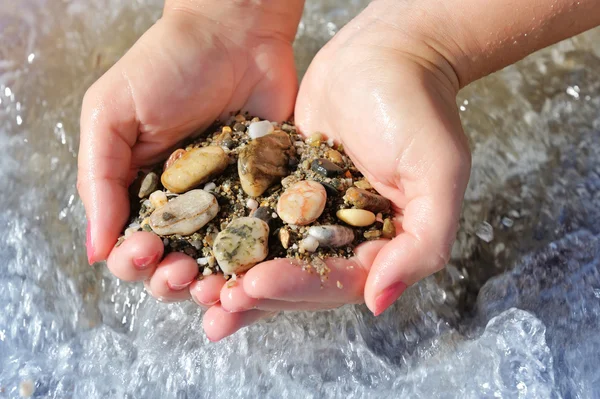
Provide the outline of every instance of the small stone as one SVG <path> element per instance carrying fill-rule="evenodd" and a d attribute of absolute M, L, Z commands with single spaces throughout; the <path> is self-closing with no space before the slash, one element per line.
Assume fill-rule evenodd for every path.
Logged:
<path fill-rule="evenodd" d="M 259 204 L 258 203 L 255 199 L 251 198 L 248 198 L 246 202 L 246 204 L 247 208 L 253 210 L 257 209 Z"/>
<path fill-rule="evenodd" d="M 257 139 L 252 141 L 240 151 L 238 162 L 238 172 L 243 190 L 249 195 L 254 197 L 262 195 L 274 182 L 283 177 L 288 175 L 288 163 L 292 150 L 292 144 L 288 135 L 283 132 L 277 132 Z"/>
<path fill-rule="evenodd" d="M 323 139 L 323 135 L 320 133 L 314 133 L 306 139 L 306 143 L 311 146 L 314 147 L 319 147 Z"/>
<path fill-rule="evenodd" d="M 155 191 L 158 185 L 158 175 L 153 172 L 149 172 L 142 180 L 138 195 L 139 198 L 144 198 L 148 196 Z"/>
<path fill-rule="evenodd" d="M 241 114 L 237 114 L 234 118 L 236 122 L 241 123 L 245 122 L 246 120 L 245 116 Z"/>
<path fill-rule="evenodd" d="M 492 241 L 494 238 L 494 231 L 492 226 L 487 222 L 482 222 L 484 223 L 481 223 L 476 232 L 476 234 L 479 238 L 488 243 Z"/>
<path fill-rule="evenodd" d="M 319 241 L 314 237 L 309 235 L 310 236 L 305 237 L 299 244 L 299 248 L 306 251 L 311 253 L 316 251 L 319 245 Z"/>
<path fill-rule="evenodd" d="M 331 177 L 336 176 L 343 172 L 343 169 L 337 165 L 327 159 L 321 158 L 312 161 L 311 165 L 311 169 L 315 172 L 320 174 L 326 177 Z"/>
<path fill-rule="evenodd" d="M 368 226 L 374 223 L 376 218 L 372 212 L 366 210 L 360 209 L 344 209 L 337 211 L 336 216 L 341 220 L 352 226 L 361 227 Z"/>
<path fill-rule="evenodd" d="M 214 144 L 220 146 L 225 147 L 229 149 L 234 146 L 234 142 L 231 133 L 231 129 L 228 130 L 230 131 L 227 131 L 223 130 L 223 132 L 217 136 L 216 136 L 214 140 Z"/>
<path fill-rule="evenodd" d="M 342 289 L 343 288 L 343 284 L 339 281 L 337 281 L 336 284 L 338 289 Z"/>
<path fill-rule="evenodd" d="M 223 273 L 229 275 L 240 273 L 246 271 L 259 262 L 265 259 L 268 254 L 268 242 L 269 228 L 268 224 L 259 219 L 251 217 L 243 217 L 234 220 L 222 231 L 218 234 L 213 247 L 213 253 Z"/>
<path fill-rule="evenodd" d="M 349 203 L 357 208 L 370 210 L 375 213 L 388 211 L 390 207 L 390 201 L 382 196 L 377 194 L 372 193 L 366 190 L 354 187 L 350 187 L 346 192 L 344 199 Z"/>
<path fill-rule="evenodd" d="M 272 216 L 271 216 L 273 212 L 271 208 L 270 207 L 266 207 L 260 206 L 251 216 L 262 220 L 268 223 L 272 220 Z"/>
<path fill-rule="evenodd" d="M 265 120 L 263 121 L 253 122 L 249 125 L 248 130 L 248 136 L 252 139 L 256 139 L 267 135 L 273 132 L 274 128 L 270 121 Z"/>
<path fill-rule="evenodd" d="M 182 149 L 178 149 L 172 153 L 164 164 L 163 171 L 167 169 L 172 166 L 175 161 L 179 159 L 182 155 L 186 153 L 186 150 Z"/>
<path fill-rule="evenodd" d="M 367 190 L 369 189 L 373 189 L 372 185 L 366 179 L 362 179 L 355 182 L 354 183 L 355 186 L 361 189 Z"/>
<path fill-rule="evenodd" d="M 514 220 L 508 217 L 503 217 L 501 222 L 505 227 L 510 228 L 514 225 Z"/>
<path fill-rule="evenodd" d="M 203 190 L 209 192 L 211 192 L 215 190 L 216 188 L 216 184 L 214 182 L 210 182 L 205 185 L 204 184 Z"/>
<path fill-rule="evenodd" d="M 163 185 L 172 192 L 177 193 L 183 193 L 205 182 L 222 173 L 229 164 L 229 158 L 222 148 L 217 146 L 207 146 L 209 147 L 195 148 L 185 153 L 170 166 L 162 175 L 161 180 Z"/>
<path fill-rule="evenodd" d="M 236 122 L 234 125 L 233 130 L 236 132 L 245 132 L 247 128 L 246 125 L 240 122 Z"/>
<path fill-rule="evenodd" d="M 207 276 L 212 275 L 213 272 L 212 272 L 211 268 L 207 267 L 205 267 L 202 273 L 203 276 Z"/>
<path fill-rule="evenodd" d="M 386 218 L 383 223 L 382 236 L 387 239 L 393 239 L 396 235 L 396 230 L 394 224 L 390 218 Z"/>
<path fill-rule="evenodd" d="M 371 230 L 364 232 L 364 234 L 363 235 L 365 239 L 370 240 L 374 240 L 380 238 L 382 235 L 382 231 L 380 230 Z"/>
<path fill-rule="evenodd" d="M 279 238 L 283 248 L 285 249 L 289 249 L 290 234 L 288 230 L 284 228 L 281 228 L 279 231 Z"/>
<path fill-rule="evenodd" d="M 325 182 L 319 182 L 322 184 L 326 191 L 328 197 L 334 197 L 338 195 L 339 193 L 339 191 L 337 189 L 337 188 L 330 184 Z"/>
<path fill-rule="evenodd" d="M 311 226 L 308 230 L 308 234 L 318 240 L 321 246 L 328 247 L 341 247 L 349 244 L 355 239 L 354 231 L 348 227 L 337 225 L 322 225 L 320 226 Z"/>
<path fill-rule="evenodd" d="M 301 180 L 296 176 L 294 175 L 290 175 L 288 176 L 287 176 L 281 180 L 281 184 L 283 188 L 287 188 L 292 185 L 296 183 Z"/>
<path fill-rule="evenodd" d="M 315 181 L 304 180 L 297 183 L 288 188 L 279 198 L 277 206 L 277 214 L 285 223 L 295 225 L 307 225 L 315 221 L 322 213 L 326 205 L 327 195 L 323 186 Z"/>
<path fill-rule="evenodd" d="M 339 165 L 343 165 L 344 161 L 342 155 L 337 151 L 333 149 L 329 149 L 325 154 L 325 157 L 331 161 Z"/>
<path fill-rule="evenodd" d="M 158 190 L 150 194 L 150 195 L 149 199 L 152 206 L 156 209 L 160 208 L 161 207 L 166 204 L 167 204 L 168 200 L 166 194 L 162 191 Z"/>
<path fill-rule="evenodd" d="M 232 131 L 231 127 L 227 126 L 223 126 L 221 130 L 223 132 L 221 133 L 226 133 L 230 134 Z"/>
<path fill-rule="evenodd" d="M 192 190 L 175 198 L 161 208 L 155 211 L 150 218 L 150 225 L 155 233 L 162 236 L 177 234 L 184 235 L 189 235 L 197 231 L 205 225 L 216 216 L 219 210 L 219 206 L 215 197 L 211 194 L 203 190 Z"/>

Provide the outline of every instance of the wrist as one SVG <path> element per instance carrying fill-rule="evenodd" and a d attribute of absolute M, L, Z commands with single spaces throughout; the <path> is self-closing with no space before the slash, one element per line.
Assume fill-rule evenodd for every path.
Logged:
<path fill-rule="evenodd" d="M 250 32 L 256 36 L 267 38 L 272 36 L 289 42 L 293 42 L 302 13 L 304 0 L 289 0 L 285 1 L 275 0 L 166 0 L 163 12 L 163 17 L 183 17 L 192 21 L 217 23 L 227 29 L 232 36 L 245 36 Z"/>

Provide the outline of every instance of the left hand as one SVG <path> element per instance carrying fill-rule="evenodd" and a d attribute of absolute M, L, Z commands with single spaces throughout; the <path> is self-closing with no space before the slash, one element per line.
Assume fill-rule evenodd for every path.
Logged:
<path fill-rule="evenodd" d="M 220 297 L 222 308 L 231 312 L 255 309 L 272 311 L 289 310 L 318 310 L 334 308 L 346 304 L 365 302 L 374 315 L 379 315 L 393 303 L 407 287 L 444 267 L 448 259 L 455 236 L 463 197 L 470 173 L 470 152 L 462 128 L 455 100 L 458 89 L 458 79 L 442 56 L 419 40 L 420 32 L 416 29 L 408 35 L 373 17 L 373 9 L 368 9 L 340 32 L 316 56 L 302 83 L 295 110 L 296 124 L 303 133 L 322 132 L 342 144 L 346 152 L 379 193 L 391 200 L 394 206 L 397 237 L 391 240 L 380 240 L 364 243 L 355 249 L 355 256 L 350 259 L 327 259 L 331 271 L 326 282 L 322 282 L 319 276 L 307 273 L 287 260 L 273 260 L 257 265 L 245 274 L 233 288 L 223 287 Z"/>

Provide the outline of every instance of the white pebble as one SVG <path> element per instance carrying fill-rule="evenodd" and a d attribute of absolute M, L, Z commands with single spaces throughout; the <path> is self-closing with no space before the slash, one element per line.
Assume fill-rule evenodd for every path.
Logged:
<path fill-rule="evenodd" d="M 204 258 L 199 258 L 197 259 L 197 263 L 202 266 L 207 265 L 208 263 L 208 258 L 206 257 L 202 257 Z"/>
<path fill-rule="evenodd" d="M 255 199 L 249 198 L 248 198 L 246 202 L 246 205 L 249 209 L 253 210 L 257 209 L 259 205 L 257 201 Z"/>
<path fill-rule="evenodd" d="M 33 381 L 28 379 L 29 380 L 24 380 L 20 382 L 19 387 L 19 394 L 21 397 L 28 398 L 32 396 L 34 394 L 35 390 L 35 385 Z"/>
<path fill-rule="evenodd" d="M 203 276 L 208 276 L 212 274 L 213 273 L 211 269 L 207 267 L 205 268 L 204 268 L 203 272 Z"/>
<path fill-rule="evenodd" d="M 293 249 L 296 250 L 298 249 L 298 246 L 295 242 L 292 246 Z"/>
<path fill-rule="evenodd" d="M 305 237 L 300 243 L 300 248 L 305 250 L 309 252 L 315 252 L 319 245 L 319 241 L 315 238 L 314 237 L 309 235 L 309 236 Z"/>
<path fill-rule="evenodd" d="M 163 240 L 163 244 L 164 246 L 168 246 L 169 244 L 169 240 L 168 238 L 164 238 Z"/>
<path fill-rule="evenodd" d="M 191 241 L 190 243 L 195 249 L 200 250 L 202 247 L 202 241 L 198 240 L 193 240 L 195 241 Z"/>
<path fill-rule="evenodd" d="M 273 212 L 271 216 L 272 216 L 273 220 L 274 219 L 278 218 L 278 214 L 275 212 Z"/>
<path fill-rule="evenodd" d="M 210 192 L 215 190 L 216 186 L 217 185 L 213 182 L 208 182 L 210 183 L 205 184 L 203 188 L 204 191 Z"/>
<path fill-rule="evenodd" d="M 157 190 L 150 195 L 149 199 L 151 203 L 154 208 L 159 208 L 166 204 L 168 201 L 167 197 L 165 193 L 159 190 Z"/>
<path fill-rule="evenodd" d="M 334 143 L 334 140 L 331 138 L 327 140 L 327 144 L 329 147 L 333 147 Z"/>
<path fill-rule="evenodd" d="M 488 222 L 485 222 L 481 223 L 476 232 L 477 237 L 478 237 L 484 241 L 489 243 L 490 242 L 494 239 L 494 233 L 493 228 Z"/>
<path fill-rule="evenodd" d="M 124 233 L 125 240 L 131 236 L 136 232 L 137 232 L 137 229 L 129 228 L 127 228 Z"/>
<path fill-rule="evenodd" d="M 295 147 L 299 147 L 303 146 L 304 143 L 301 141 L 296 141 L 293 143 Z"/>
<path fill-rule="evenodd" d="M 270 121 L 266 121 L 253 122 L 249 125 L 248 130 L 248 134 L 251 139 L 254 139 L 265 136 L 273 132 L 274 128 Z"/>

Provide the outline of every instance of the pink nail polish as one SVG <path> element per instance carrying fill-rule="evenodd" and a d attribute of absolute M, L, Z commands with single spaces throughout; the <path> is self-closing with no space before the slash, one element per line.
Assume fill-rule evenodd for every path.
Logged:
<path fill-rule="evenodd" d="M 378 295 L 375 300 L 375 306 L 374 315 L 378 316 L 382 313 L 393 303 L 397 300 L 407 287 L 407 285 L 402 282 L 398 282 L 383 290 L 383 292 Z"/>
<path fill-rule="evenodd" d="M 167 280 L 167 285 L 171 290 L 176 291 L 180 291 L 188 287 L 193 281 L 193 280 L 183 284 L 177 284 L 171 283 L 168 281 Z"/>
<path fill-rule="evenodd" d="M 91 232 L 91 225 L 89 221 L 87 222 L 86 237 L 86 250 L 87 254 L 88 262 L 91 266 L 94 262 L 94 248 L 92 243 Z"/>
<path fill-rule="evenodd" d="M 153 254 L 155 255 L 149 256 L 136 258 L 132 260 L 133 263 L 136 268 L 140 270 L 144 270 L 155 262 L 157 257 L 157 254 Z"/>

